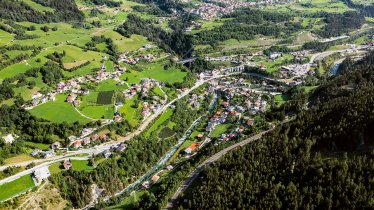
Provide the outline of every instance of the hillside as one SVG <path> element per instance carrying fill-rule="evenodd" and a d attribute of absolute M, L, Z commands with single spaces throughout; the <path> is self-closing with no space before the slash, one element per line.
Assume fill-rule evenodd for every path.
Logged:
<path fill-rule="evenodd" d="M 296 119 L 271 133 L 265 138 L 251 145 L 228 154 L 214 166 L 206 168 L 201 174 L 197 182 L 184 197 L 180 198 L 179 206 L 184 208 L 193 209 L 291 209 L 299 208 L 324 209 L 369 209 L 373 207 L 373 184 L 371 178 L 374 169 L 373 154 L 374 132 L 373 104 L 374 96 L 374 53 L 372 53 L 361 62 L 350 67 L 350 71 L 333 79 L 315 91 L 314 101 L 318 99 L 318 95 L 330 95 L 338 89 L 345 89 L 344 94 L 326 98 L 324 103 L 317 103 L 309 109 L 299 114 Z M 347 90 L 346 85 L 354 85 L 353 89 Z"/>
<path fill-rule="evenodd" d="M 23 1 L 0 0 L 0 18 L 7 20 L 18 21 L 26 21 L 35 23 L 58 22 L 82 21 L 84 18 L 83 12 L 79 11 L 77 6 L 74 0 L 47 0 L 49 1 L 41 0 L 31 0 L 27 3 Z M 42 10 L 45 8 L 51 8 L 48 10 Z"/>

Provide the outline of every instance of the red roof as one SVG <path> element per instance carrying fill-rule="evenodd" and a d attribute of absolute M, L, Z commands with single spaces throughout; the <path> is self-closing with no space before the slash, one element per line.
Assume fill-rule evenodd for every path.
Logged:
<path fill-rule="evenodd" d="M 192 144 L 187 148 L 190 148 L 192 151 L 195 150 L 198 145 L 198 143 L 196 142 Z"/>

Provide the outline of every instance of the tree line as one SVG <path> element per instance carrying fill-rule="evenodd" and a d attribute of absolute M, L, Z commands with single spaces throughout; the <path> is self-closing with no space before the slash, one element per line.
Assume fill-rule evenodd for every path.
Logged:
<path fill-rule="evenodd" d="M 54 8 L 54 12 L 47 11 L 41 12 L 36 10 L 27 4 L 22 1 L 0 0 L 0 17 L 7 20 L 20 21 L 18 22 L 25 21 L 37 23 L 54 22 L 59 22 L 84 21 L 84 14 L 78 10 L 76 3 L 72 0 L 32 0 L 35 2 L 44 6 Z"/>
<path fill-rule="evenodd" d="M 373 150 L 370 146 L 373 142 L 374 117 L 370 115 L 374 109 L 373 105 L 374 95 L 374 53 L 372 53 L 358 64 L 351 65 L 346 72 L 328 81 L 315 91 L 310 98 L 311 102 L 308 110 L 300 109 L 294 120 L 279 127 L 256 142 L 227 154 L 212 166 L 206 167 L 186 194 L 180 198 L 176 209 L 281 209 L 309 208 L 314 209 L 371 209 L 374 185 L 371 180 L 374 162 Z M 348 85 L 354 85 L 354 90 L 350 89 Z"/>
<path fill-rule="evenodd" d="M 193 50 L 192 38 L 191 35 L 184 34 L 182 30 L 178 30 L 171 32 L 165 32 L 162 28 L 154 26 L 150 20 L 145 20 L 140 17 L 133 14 L 129 14 L 125 23 L 117 28 L 116 31 L 126 37 L 130 37 L 133 34 L 137 34 L 142 35 L 148 38 L 148 40 L 154 42 L 164 50 L 170 53 L 175 53 L 183 57 L 191 55 Z"/>
<path fill-rule="evenodd" d="M 176 143 L 183 133 L 190 125 L 203 111 L 193 110 L 189 110 L 187 100 L 176 102 L 174 111 L 172 117 L 167 120 L 163 125 L 167 125 L 170 120 L 177 124 L 171 129 L 177 133 L 172 137 L 160 140 L 157 134 L 157 130 L 153 132 L 149 136 L 141 135 L 133 138 L 131 141 L 127 142 L 128 146 L 127 150 L 121 153 L 115 153 L 112 157 L 98 165 L 92 172 L 77 172 L 72 170 L 66 171 L 56 175 L 53 175 L 51 179 L 54 184 L 59 187 L 63 197 L 69 200 L 74 207 L 83 207 L 89 203 L 91 196 L 91 190 L 89 190 L 92 184 L 96 183 L 100 188 L 104 189 L 104 196 L 111 195 L 121 190 L 128 185 L 135 181 L 151 167 L 167 152 L 170 147 Z M 112 203 L 116 203 L 122 198 L 120 197 L 115 197 L 108 201 L 105 205 Z"/>

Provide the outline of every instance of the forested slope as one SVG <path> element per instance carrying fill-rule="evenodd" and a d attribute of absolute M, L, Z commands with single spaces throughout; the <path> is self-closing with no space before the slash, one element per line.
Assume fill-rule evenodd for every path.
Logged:
<path fill-rule="evenodd" d="M 373 151 L 374 131 L 374 55 L 373 53 L 358 64 L 348 66 L 344 74 L 338 76 L 319 88 L 311 98 L 314 102 L 308 110 L 301 111 L 296 119 L 276 130 L 257 142 L 228 154 L 213 166 L 205 169 L 194 187 L 180 199 L 179 208 L 200 209 L 329 209 L 373 209 L 373 191 L 374 155 Z M 186 197 L 188 202 L 183 202 Z"/>
<path fill-rule="evenodd" d="M 35 2 L 47 7 L 54 9 L 54 12 L 44 11 L 37 11 L 28 5 L 21 1 L 7 0 L 0 0 L 0 18 L 9 20 L 18 21 L 25 21 L 37 23 L 52 22 L 62 22 L 81 21 L 84 19 L 84 15 L 78 8 L 74 0 L 32 0 Z"/>

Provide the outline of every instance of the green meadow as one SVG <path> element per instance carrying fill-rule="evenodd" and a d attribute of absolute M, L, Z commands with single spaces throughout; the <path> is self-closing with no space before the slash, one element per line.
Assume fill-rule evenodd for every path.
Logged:
<path fill-rule="evenodd" d="M 12 197 L 20 193 L 25 192 L 30 189 L 34 187 L 35 187 L 34 181 L 32 179 L 31 175 L 25 175 L 13 181 L 0 185 L 0 201 L 3 201 Z"/>
<path fill-rule="evenodd" d="M 89 165 L 89 162 L 86 160 L 71 160 L 72 166 L 73 167 L 69 170 L 82 171 L 92 171 L 94 167 Z M 61 172 L 61 171 L 65 171 L 65 169 L 63 169 L 62 162 L 58 162 L 49 166 L 49 170 L 51 174 L 57 174 Z"/>
<path fill-rule="evenodd" d="M 33 2 L 35 1 L 29 0 L 23 0 L 21 1 L 25 3 L 34 9 L 38 11 L 45 11 L 52 12 L 55 10 L 49 7 L 46 7 L 40 4 Z"/>
<path fill-rule="evenodd" d="M 2 46 L 7 44 L 10 43 L 13 38 L 13 37 L 14 36 L 9 33 L 5 31 L 1 30 L 0 31 L 0 45 L 2 45 Z"/>
<path fill-rule="evenodd" d="M 143 104 L 139 103 L 137 108 L 134 108 L 135 103 L 138 99 L 138 97 L 137 95 L 130 99 L 126 100 L 123 107 L 119 108 L 119 111 L 124 114 L 125 114 L 125 118 L 129 123 L 131 126 L 135 126 L 140 122 L 141 118 L 142 105 Z"/>
<path fill-rule="evenodd" d="M 152 133 L 152 132 L 156 131 L 159 127 L 160 126 L 168 119 L 172 116 L 173 112 L 173 110 L 169 108 L 170 109 L 166 109 L 168 110 L 162 114 L 156 121 L 147 131 L 145 134 L 146 137 L 149 137 Z"/>
<path fill-rule="evenodd" d="M 129 78 L 128 79 L 127 83 L 131 84 L 135 84 L 138 83 L 144 78 L 151 78 L 155 79 L 159 81 L 173 83 L 178 82 L 182 82 L 184 78 L 187 74 L 187 72 L 182 72 L 181 70 L 177 69 L 172 69 L 164 70 L 163 64 L 161 63 L 154 63 L 150 64 L 139 64 L 141 71 L 132 70 L 130 73 L 126 72 L 125 74 L 121 75 L 121 79 Z M 131 66 L 128 68 L 132 68 Z"/>
<path fill-rule="evenodd" d="M 81 123 L 86 123 L 90 121 L 90 120 L 80 115 L 73 107 L 70 103 L 65 102 L 67 95 L 65 94 L 58 94 L 55 101 L 51 101 L 40 105 L 30 110 L 30 113 L 35 116 L 41 118 L 48 120 L 52 122 L 60 123 L 65 122 L 69 123 L 73 123 L 77 121 Z"/>
<path fill-rule="evenodd" d="M 226 132 L 227 132 L 227 131 L 230 126 L 229 124 L 219 124 L 218 126 L 217 124 L 211 133 L 210 137 L 211 136 L 212 137 L 219 138 L 221 135 L 222 134 Z"/>

